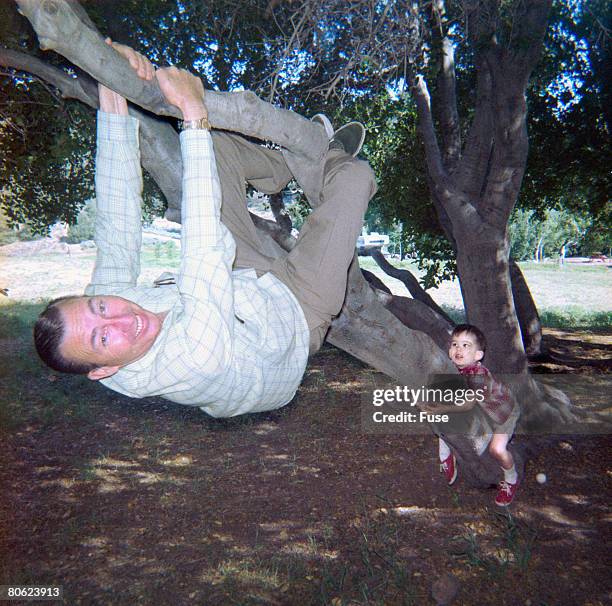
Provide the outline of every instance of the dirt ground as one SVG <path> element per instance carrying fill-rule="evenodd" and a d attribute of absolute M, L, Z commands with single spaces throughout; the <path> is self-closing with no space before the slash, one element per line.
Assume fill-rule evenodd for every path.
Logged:
<path fill-rule="evenodd" d="M 314 356 L 295 401 L 278 412 L 217 421 L 198 411 L 154 399 L 134 402 L 78 378 L 44 375 L 50 387 L 43 398 L 31 385 L 40 369 L 23 378 L 21 390 L 30 391 L 26 421 L 19 422 L 19 413 L 3 425 L 0 512 L 0 584 L 62 585 L 66 604 L 343 605 L 356 604 L 425 605 L 451 602 L 458 605 L 599 606 L 611 603 L 609 557 L 611 476 L 609 436 L 560 439 L 528 463 L 517 500 L 507 512 L 493 506 L 494 491 L 471 488 L 460 480 L 449 489 L 438 472 L 436 444 L 432 436 L 368 435 L 361 430 L 360 400 L 374 372 L 331 346 Z M 607 373 L 612 345 L 611 335 L 547 331 L 546 344 L 559 359 L 537 362 L 537 370 L 550 372 Z M 547 483 L 536 483 L 537 472 L 547 473 Z"/>

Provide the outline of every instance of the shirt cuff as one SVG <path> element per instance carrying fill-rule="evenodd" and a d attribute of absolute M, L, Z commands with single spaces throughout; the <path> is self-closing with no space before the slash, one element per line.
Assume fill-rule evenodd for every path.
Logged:
<path fill-rule="evenodd" d="M 208 154 L 210 149 L 212 148 L 212 139 L 210 131 L 206 129 L 188 129 L 180 132 L 180 138 L 182 149 L 188 149 L 193 154 L 202 154 L 200 153 Z"/>
<path fill-rule="evenodd" d="M 97 111 L 97 132 L 98 140 L 133 143 L 138 144 L 139 121 L 133 117 Z"/>

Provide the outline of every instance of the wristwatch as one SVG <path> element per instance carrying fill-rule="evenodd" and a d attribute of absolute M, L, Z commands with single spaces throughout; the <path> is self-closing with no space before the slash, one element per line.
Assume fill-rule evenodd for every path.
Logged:
<path fill-rule="evenodd" d="M 198 130 L 210 130 L 211 126 L 207 116 L 205 116 L 199 119 L 186 121 L 182 121 L 179 123 L 181 131 L 193 129 Z"/>

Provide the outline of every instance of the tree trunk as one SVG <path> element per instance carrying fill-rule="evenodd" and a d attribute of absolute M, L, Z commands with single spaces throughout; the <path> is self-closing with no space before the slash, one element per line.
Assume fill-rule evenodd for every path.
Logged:
<path fill-rule="evenodd" d="M 512 289 L 513 300 L 519 324 L 524 348 L 527 355 L 534 356 L 541 354 L 542 336 L 542 328 L 538 311 L 524 276 L 519 266 L 514 260 L 510 260 L 510 274 Z"/>
<path fill-rule="evenodd" d="M 457 253 L 458 270 L 461 277 L 460 281 L 468 322 L 479 327 L 487 337 L 486 365 L 494 373 L 520 374 L 526 372 L 527 365 L 513 300 L 509 274 L 508 247 L 504 235 L 495 233 L 489 227 L 482 236 L 474 233 L 471 239 L 465 239 Z"/>

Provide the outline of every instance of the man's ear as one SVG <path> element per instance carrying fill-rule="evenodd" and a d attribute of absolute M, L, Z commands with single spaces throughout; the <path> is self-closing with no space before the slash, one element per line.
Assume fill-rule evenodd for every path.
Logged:
<path fill-rule="evenodd" d="M 475 356 L 476 361 L 481 361 L 484 356 L 484 351 L 480 350 L 477 350 Z"/>
<path fill-rule="evenodd" d="M 89 371 L 87 375 L 90 380 L 99 380 L 110 377 L 116 373 L 120 368 L 120 366 L 102 366 Z"/>

